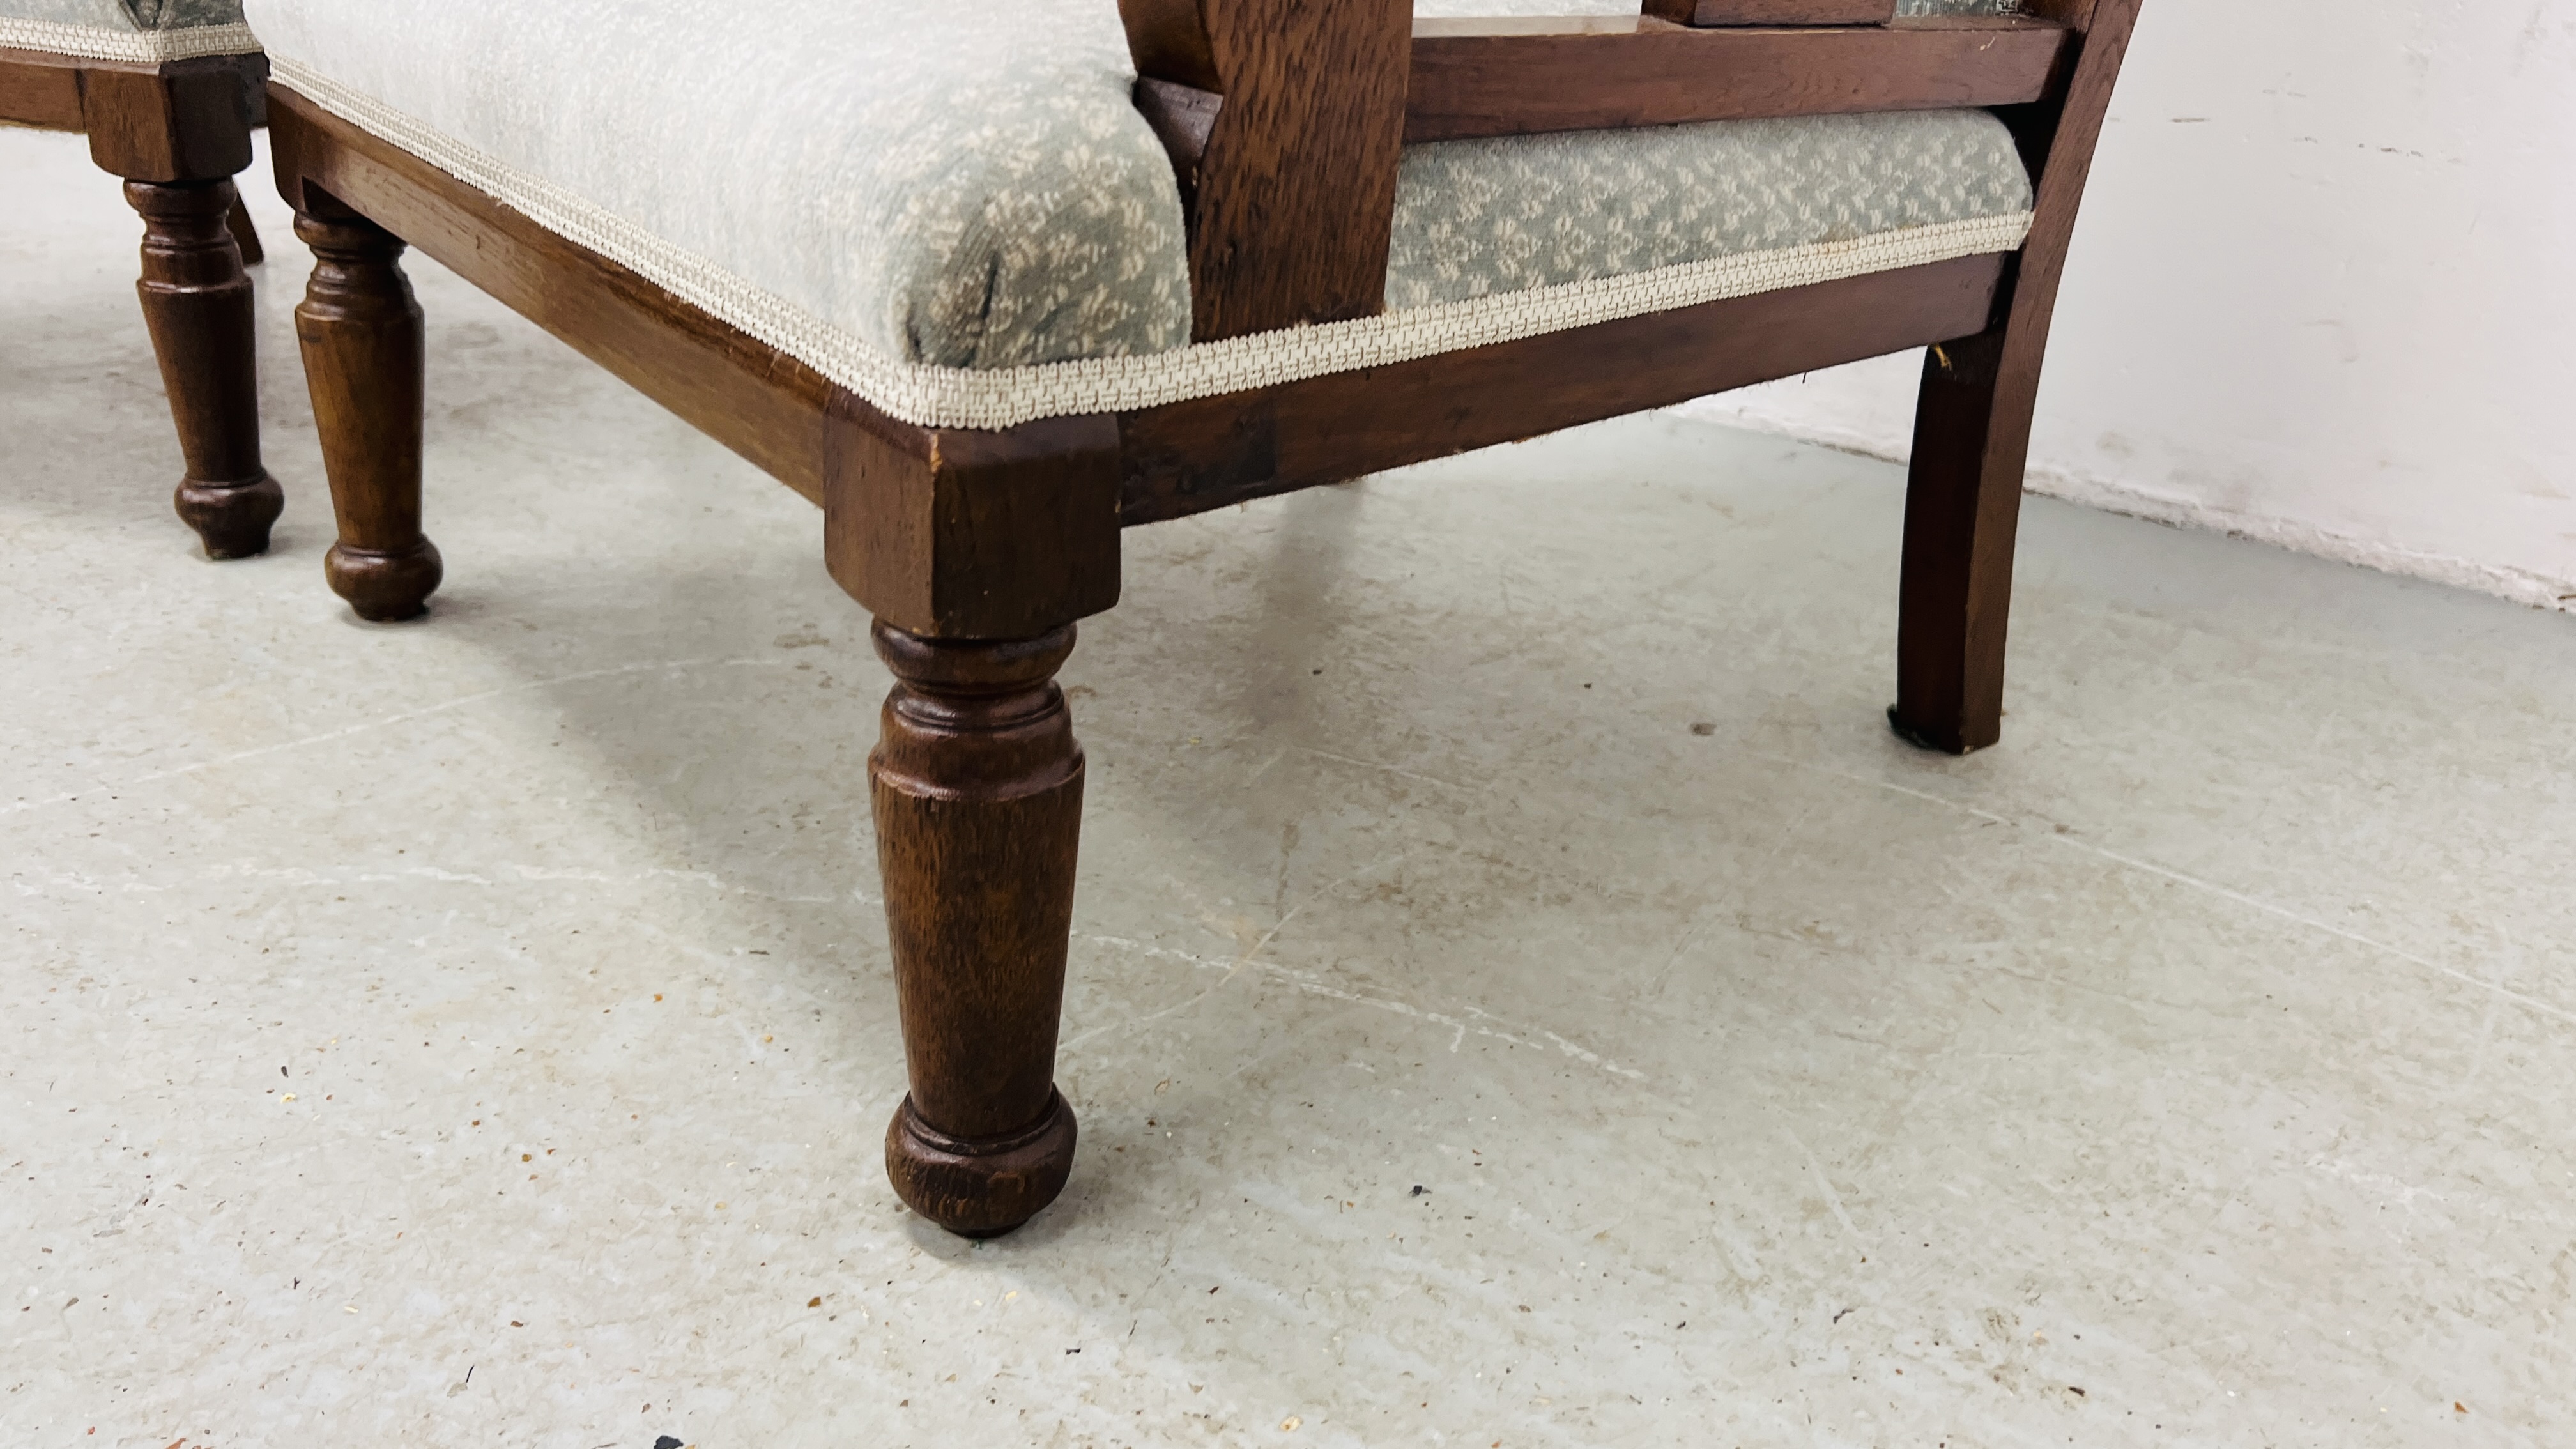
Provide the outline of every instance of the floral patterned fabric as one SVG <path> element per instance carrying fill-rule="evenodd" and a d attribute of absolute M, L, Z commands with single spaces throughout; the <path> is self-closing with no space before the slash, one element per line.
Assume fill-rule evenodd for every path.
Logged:
<path fill-rule="evenodd" d="M 211 56 L 257 54 L 260 45 L 243 20 L 240 0 L 0 0 L 0 47 L 132 65 L 151 65 Z"/>
<path fill-rule="evenodd" d="M 1409 148 L 1403 161 L 1389 270 L 1388 306 L 1413 307 L 1762 251 L 1832 242 L 2028 210 L 2032 188 L 2006 127 L 1980 110 L 1720 122 L 1674 127 L 1447 142 Z"/>

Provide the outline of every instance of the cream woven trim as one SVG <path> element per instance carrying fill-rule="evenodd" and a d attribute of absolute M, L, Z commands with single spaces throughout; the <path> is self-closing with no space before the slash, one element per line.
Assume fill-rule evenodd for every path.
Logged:
<path fill-rule="evenodd" d="M 922 426 L 997 429 L 1043 418 L 1123 411 L 1385 365 L 1685 306 L 2020 247 L 2032 222 L 2027 211 L 1719 259 L 1188 346 L 1167 352 L 997 369 L 950 368 L 896 359 L 775 295 L 542 178 L 513 168 L 286 58 L 272 56 L 273 76 L 302 96 L 520 211 L 553 232 L 629 268 L 689 303 L 809 366 L 897 419 Z"/>
<path fill-rule="evenodd" d="M 0 18 L 0 48 L 27 49 L 88 59 L 149 64 L 209 56 L 258 53 L 262 48 L 247 24 L 240 23 L 161 30 L 126 31 L 48 21 Z"/>

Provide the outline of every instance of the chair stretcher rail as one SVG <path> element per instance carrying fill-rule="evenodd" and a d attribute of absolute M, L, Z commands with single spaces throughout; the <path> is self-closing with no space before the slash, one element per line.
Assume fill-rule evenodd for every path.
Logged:
<path fill-rule="evenodd" d="M 1714 120 L 2018 104 L 2047 95 L 2073 32 L 2053 22 L 2007 17 L 1955 17 L 1868 27 L 1694 29 L 1647 16 L 1416 20 L 1404 136 L 1407 143 Z"/>

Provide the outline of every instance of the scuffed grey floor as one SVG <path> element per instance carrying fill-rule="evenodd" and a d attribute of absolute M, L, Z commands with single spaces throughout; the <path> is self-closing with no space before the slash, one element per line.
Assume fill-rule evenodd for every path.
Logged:
<path fill-rule="evenodd" d="M 270 557 L 211 565 L 167 510 L 178 463 L 131 291 L 133 220 L 72 139 L 1 132 L 0 849 L 8 914 L 0 959 L 0 1437 L 12 1446 L 687 1445 L 2562 1445 L 2576 1441 L 2576 906 L 2576 620 L 2035 500 L 2026 511 L 2007 744 L 1965 761 L 1914 753 L 1887 732 L 1900 474 L 1889 466 L 1682 422 L 1644 418 L 1128 535 L 1125 604 L 1086 626 L 1066 678 L 1093 766 L 1060 1081 L 1082 1117 L 1083 1153 L 1064 1199 L 1017 1236 L 975 1247 L 911 1220 L 882 1182 L 879 1136 L 903 1081 L 862 778 L 885 676 L 820 562 L 818 513 L 429 264 L 412 267 L 430 321 L 429 522 L 450 578 L 426 622 L 359 625 L 320 581 L 331 522 L 288 320 L 302 257 L 258 179 L 269 454 L 291 500 Z"/>

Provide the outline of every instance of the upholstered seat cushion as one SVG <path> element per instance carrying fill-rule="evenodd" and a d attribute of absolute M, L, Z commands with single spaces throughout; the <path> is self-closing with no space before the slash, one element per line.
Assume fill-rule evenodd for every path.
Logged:
<path fill-rule="evenodd" d="M 913 422 L 984 427 L 1231 390 L 1783 286 L 2018 246 L 2027 228 L 2031 189 L 2007 133 L 1981 111 L 1763 121 L 1450 143 L 1413 148 L 1402 166 L 1386 316 L 1193 346 L 1181 205 L 1168 158 L 1130 101 L 1133 75 L 1114 0 L 1028 0 L 1008 6 L 877 0 L 248 0 L 279 82 L 655 281 Z M 1446 0 L 1448 14 L 1532 7 Z"/>
<path fill-rule="evenodd" d="M 90 59 L 148 64 L 211 55 L 254 53 L 259 47 L 243 18 L 241 0 L 0 0 L 0 48 L 36 50 Z"/>

